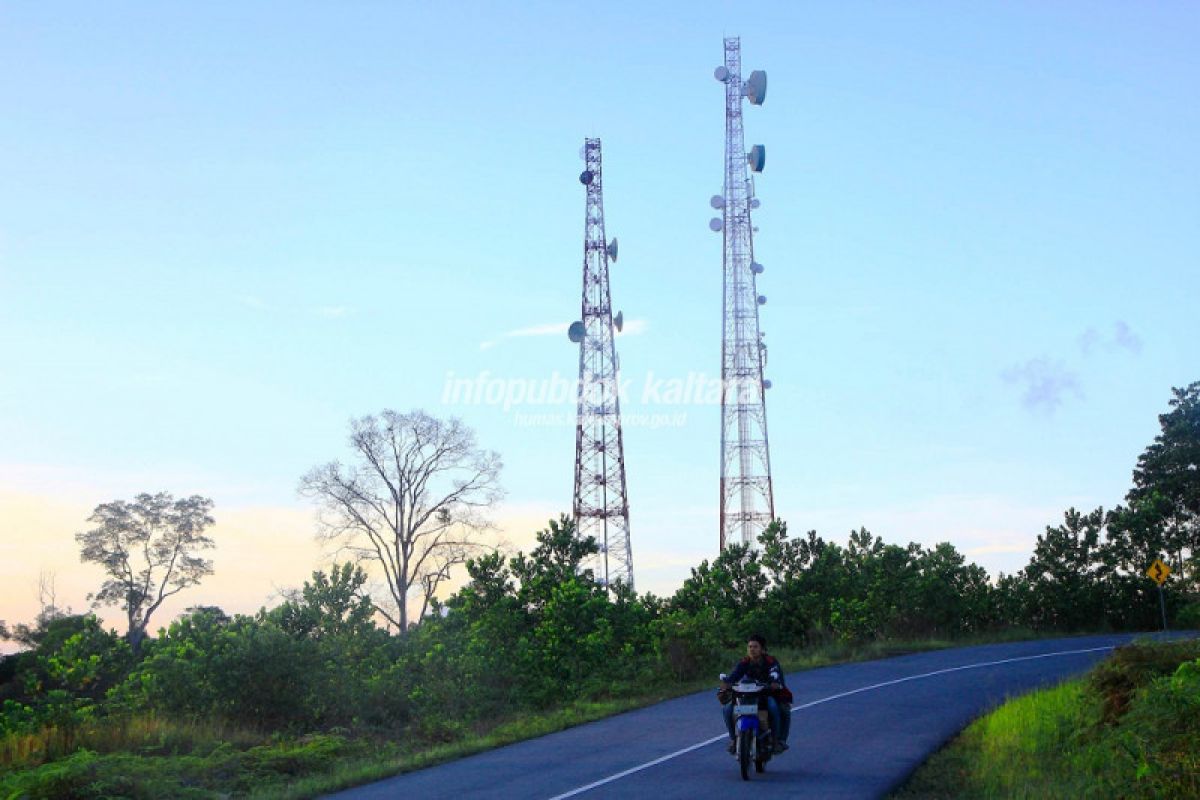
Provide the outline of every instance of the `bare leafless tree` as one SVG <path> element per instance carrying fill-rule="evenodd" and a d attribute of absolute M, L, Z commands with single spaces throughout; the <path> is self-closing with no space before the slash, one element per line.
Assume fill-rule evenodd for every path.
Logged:
<path fill-rule="evenodd" d="M 56 574 L 53 570 L 43 569 L 39 571 L 37 587 L 39 611 L 32 624 L 18 623 L 11 629 L 0 619 L 0 641 L 15 641 L 27 647 L 36 648 L 45 635 L 50 624 L 73 613 L 69 607 L 62 609 L 57 604 Z"/>
<path fill-rule="evenodd" d="M 451 570 L 482 550 L 481 535 L 494 527 L 486 514 L 502 495 L 499 485 L 501 461 L 497 453 L 478 448 L 475 433 L 458 419 L 440 420 L 420 410 L 405 414 L 388 410 L 352 421 L 349 441 L 353 460 L 348 466 L 336 461 L 314 468 L 301 479 L 299 491 L 318 504 L 319 537 L 354 556 L 360 562 L 374 562 L 382 570 L 387 594 L 373 598 L 378 612 L 401 632 L 425 615 L 440 585 L 449 577 Z M 413 618 L 409 612 L 410 600 L 419 603 L 419 613 Z"/>

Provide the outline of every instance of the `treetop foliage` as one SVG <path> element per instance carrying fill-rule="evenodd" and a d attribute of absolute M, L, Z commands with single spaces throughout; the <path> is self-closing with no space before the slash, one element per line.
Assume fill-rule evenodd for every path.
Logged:
<path fill-rule="evenodd" d="M 166 492 L 153 495 L 140 493 L 132 503 L 120 500 L 98 505 L 89 519 L 96 527 L 75 536 L 81 547 L 81 561 L 99 564 L 109 576 L 97 592 L 88 597 L 97 605 L 120 605 L 126 613 L 129 639 L 137 650 L 153 614 L 167 598 L 199 583 L 203 577 L 212 573 L 212 562 L 197 555 L 197 551 L 212 548 L 215 542 L 203 532 L 215 522 L 210 513 L 213 502 L 197 495 L 176 500 Z"/>

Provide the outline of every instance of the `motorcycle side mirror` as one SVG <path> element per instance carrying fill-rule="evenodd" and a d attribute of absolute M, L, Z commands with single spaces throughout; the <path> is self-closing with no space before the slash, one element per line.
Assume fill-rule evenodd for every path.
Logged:
<path fill-rule="evenodd" d="M 728 682 L 726 673 L 721 673 L 719 676 L 719 680 L 722 682 Z"/>

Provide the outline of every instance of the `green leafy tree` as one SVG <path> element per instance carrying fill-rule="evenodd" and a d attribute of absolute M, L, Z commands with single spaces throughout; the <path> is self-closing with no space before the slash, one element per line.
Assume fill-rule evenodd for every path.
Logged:
<path fill-rule="evenodd" d="M 117 704 L 194 719 L 217 719 L 262 729 L 321 724 L 327 705 L 318 701 L 316 694 L 325 665 L 316 641 L 287 633 L 266 616 L 256 618 L 240 615 L 231 618 L 218 610 L 202 609 L 175 620 L 149 647 L 147 655 L 121 686 L 113 690 L 112 698 Z"/>
<path fill-rule="evenodd" d="M 124 677 L 132 662 L 131 647 L 113 631 L 106 631 L 94 614 L 55 617 L 38 627 L 36 646 L 13 657 L 12 689 L 4 694 L 22 696 L 28 700 L 35 700 L 50 691 L 65 691 L 72 695 L 93 699 L 99 698 L 109 687 Z"/>
<path fill-rule="evenodd" d="M 809 562 L 804 539 L 789 539 L 785 521 L 775 519 L 759 535 L 759 560 L 770 583 L 764 599 L 763 610 L 766 621 L 766 634 L 771 642 L 781 645 L 800 645 L 805 641 L 814 613 L 801 581 Z"/>
<path fill-rule="evenodd" d="M 340 565 L 334 565 L 328 575 L 322 571 L 313 571 L 311 580 L 305 582 L 303 588 L 290 599 L 270 612 L 269 617 L 287 633 L 317 639 L 332 638 L 350 638 L 368 635 L 376 629 L 374 622 L 375 609 L 370 597 L 365 594 L 364 588 L 368 579 L 364 571 L 351 562 Z"/>
<path fill-rule="evenodd" d="M 1102 582 L 1101 539 L 1105 518 L 1104 510 L 1100 507 L 1085 515 L 1073 508 L 1065 512 L 1063 525 L 1048 526 L 1044 534 L 1038 537 L 1036 548 L 1029 565 L 1024 569 L 1024 577 L 1030 582 L 1032 606 L 1029 610 L 1029 620 L 1035 627 L 1060 630 L 1093 630 L 1105 621 L 1105 588 Z"/>
<path fill-rule="evenodd" d="M 564 514 L 557 520 L 550 520 L 547 528 L 536 534 L 537 545 L 528 556 L 519 553 L 510 560 L 511 575 L 520 583 L 519 599 L 530 610 L 541 610 L 550 599 L 556 586 L 573 579 L 578 579 L 587 584 L 595 584 L 593 571 L 583 565 L 586 560 L 600 551 L 594 536 L 580 538 L 574 521 Z"/>
<path fill-rule="evenodd" d="M 1173 388 L 1169 412 L 1159 416 L 1160 432 L 1141 455 L 1133 474 L 1134 486 L 1127 498 L 1131 504 L 1154 510 L 1164 531 L 1164 548 L 1180 574 L 1179 578 L 1193 590 L 1200 589 L 1200 579 L 1195 562 L 1200 552 L 1200 381 L 1181 388 Z"/>
<path fill-rule="evenodd" d="M 127 620 L 127 638 L 135 653 L 139 651 L 152 616 L 166 599 L 200 582 L 203 577 L 212 574 L 212 562 L 199 556 L 198 551 L 214 547 L 214 542 L 203 532 L 215 522 L 210 515 L 213 502 L 197 495 L 177 500 L 167 493 L 153 494 L 139 494 L 132 503 L 119 500 L 97 506 L 89 520 L 97 526 L 75 536 L 81 547 L 81 561 L 99 564 L 109 576 L 98 592 L 88 596 L 95 606 L 118 605 L 124 609 Z"/>

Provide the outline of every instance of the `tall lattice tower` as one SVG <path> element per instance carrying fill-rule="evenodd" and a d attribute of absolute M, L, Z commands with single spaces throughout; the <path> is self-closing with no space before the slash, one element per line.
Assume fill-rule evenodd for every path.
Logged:
<path fill-rule="evenodd" d="M 725 85 L 726 118 L 724 194 L 712 197 L 712 206 L 724 213 L 710 222 L 710 229 L 723 232 L 724 299 L 723 304 L 720 522 L 720 547 L 735 542 L 754 544 L 759 533 L 774 517 L 765 398 L 770 382 L 763 378 L 766 349 L 759 326 L 759 306 L 766 303 L 766 297 L 757 293 L 756 280 L 764 269 L 754 258 L 751 210 L 759 205 L 754 195 L 753 173 L 761 172 L 765 163 L 765 147 L 756 144 L 748 153 L 744 145 L 742 103 L 744 97 L 753 105 L 761 105 L 766 95 L 766 72 L 753 71 L 747 80 L 742 80 L 739 38 L 724 39 L 724 65 L 716 68 L 715 77 Z"/>
<path fill-rule="evenodd" d="M 623 327 L 623 314 L 612 315 L 608 265 L 617 258 L 617 240 L 606 243 L 603 207 L 601 151 L 600 139 L 586 139 L 582 153 L 586 166 L 579 179 L 586 188 L 586 204 L 582 302 L 582 319 L 570 325 L 569 338 L 580 346 L 574 491 L 574 516 L 580 536 L 594 536 L 601 547 L 593 573 L 606 587 L 620 580 L 632 588 L 634 583 L 618 386 L 618 362 L 613 335 Z"/>

